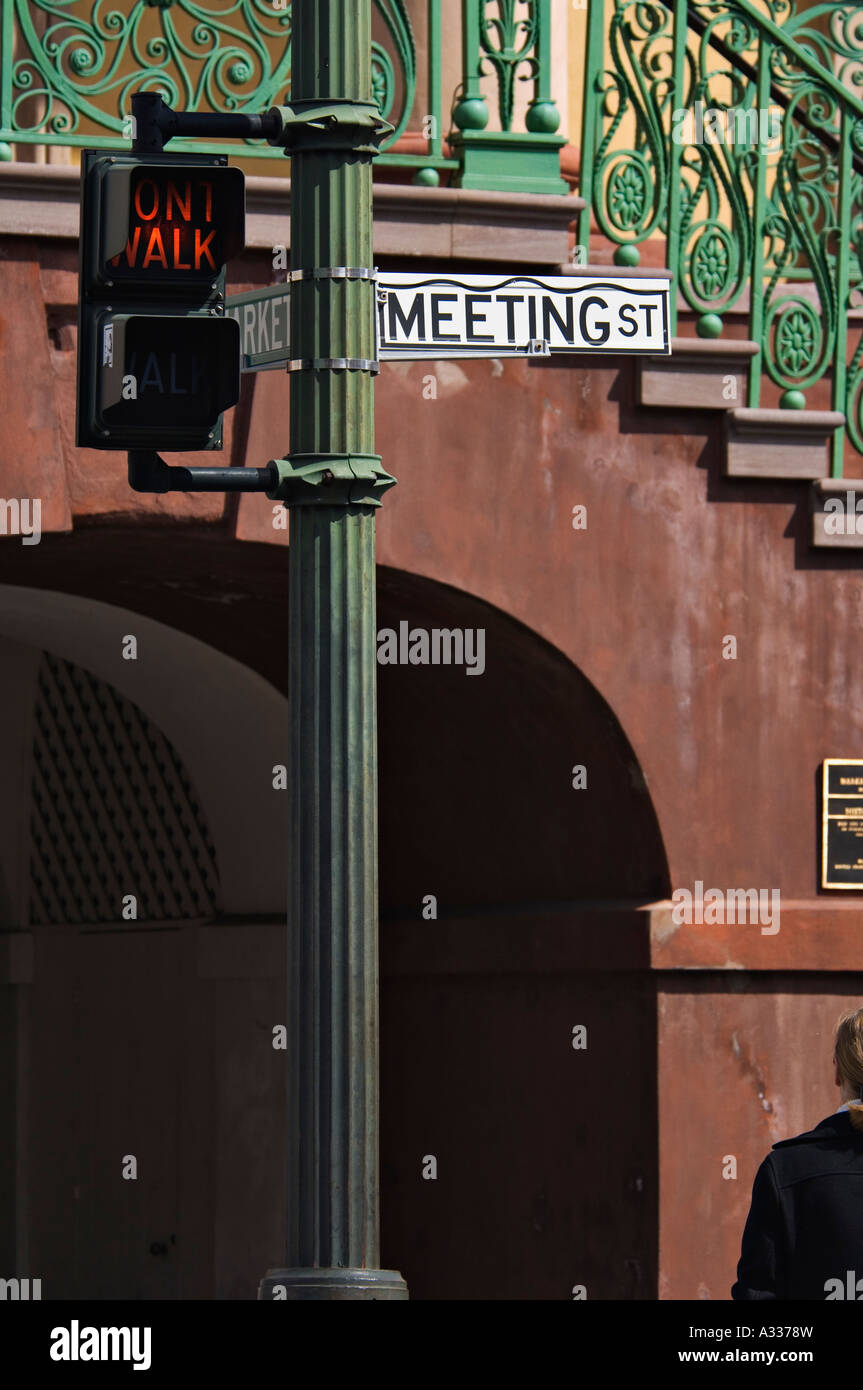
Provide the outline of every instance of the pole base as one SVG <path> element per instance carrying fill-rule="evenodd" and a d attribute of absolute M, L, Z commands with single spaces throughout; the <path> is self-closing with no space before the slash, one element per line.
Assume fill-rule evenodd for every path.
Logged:
<path fill-rule="evenodd" d="M 269 1271 L 259 1284 L 258 1301 L 337 1300 L 408 1300 L 409 1296 L 406 1283 L 397 1271 L 353 1268 L 288 1268 Z"/>

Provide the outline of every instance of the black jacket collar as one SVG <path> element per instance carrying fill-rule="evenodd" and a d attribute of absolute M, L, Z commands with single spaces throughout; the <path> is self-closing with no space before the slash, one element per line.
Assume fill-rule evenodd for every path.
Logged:
<path fill-rule="evenodd" d="M 790 1138 L 774 1143 L 774 1149 L 806 1142 L 816 1142 L 834 1139 L 841 1139 L 846 1140 L 850 1137 L 856 1137 L 863 1143 L 863 1131 L 857 1130 L 852 1126 L 848 1111 L 833 1114 L 824 1119 L 812 1130 Z"/>

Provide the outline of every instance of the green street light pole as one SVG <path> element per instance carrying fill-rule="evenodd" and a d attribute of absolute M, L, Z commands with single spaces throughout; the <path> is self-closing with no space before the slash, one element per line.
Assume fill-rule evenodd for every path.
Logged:
<path fill-rule="evenodd" d="M 388 129 L 371 97 L 371 0 L 292 0 L 292 104 L 281 110 L 285 148 L 291 159 L 291 273 L 290 458 L 272 461 L 279 484 L 268 495 L 290 506 L 290 817 L 288 1226 L 285 1268 L 268 1271 L 259 1288 L 260 1299 L 407 1299 L 407 1287 L 398 1272 L 379 1269 L 377 800 L 375 510 L 392 482 L 374 451 L 375 283 L 372 267 L 372 158 Z"/>

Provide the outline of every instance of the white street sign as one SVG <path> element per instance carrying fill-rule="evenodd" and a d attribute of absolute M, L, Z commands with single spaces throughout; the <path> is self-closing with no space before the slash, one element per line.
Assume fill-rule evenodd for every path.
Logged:
<path fill-rule="evenodd" d="M 586 353 L 670 355 L 669 312 L 669 279 L 604 275 L 600 277 L 467 274 L 454 275 L 388 271 L 380 274 L 376 283 L 378 355 L 380 361 Z M 226 298 L 226 312 L 240 323 L 243 372 L 282 367 L 290 360 L 290 283 L 284 283 Z"/>
<path fill-rule="evenodd" d="M 604 277 L 593 279 L 572 276 L 427 275 L 387 272 L 379 282 L 379 355 L 382 360 L 454 357 L 460 358 L 569 352 L 635 353 L 669 355 L 668 307 L 669 281 L 664 279 Z"/>

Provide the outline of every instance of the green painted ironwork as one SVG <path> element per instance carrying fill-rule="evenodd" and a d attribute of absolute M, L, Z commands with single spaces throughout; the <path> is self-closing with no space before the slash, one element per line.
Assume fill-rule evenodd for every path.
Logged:
<path fill-rule="evenodd" d="M 118 136 L 127 138 L 132 91 L 157 89 L 175 109 L 229 112 L 259 111 L 278 102 L 290 80 L 290 11 L 258 0 L 236 0 L 222 5 L 195 3 L 191 0 L 136 0 L 128 6 L 110 8 L 100 0 L 2 0 L 4 45 L 0 138 L 18 143 L 47 143 L 94 147 L 116 146 Z M 262 153 L 250 143 L 248 154 Z"/>
<path fill-rule="evenodd" d="M 526 76 L 533 77 L 539 67 L 536 52 L 538 42 L 539 6 L 531 4 L 523 7 L 524 13 L 520 18 L 516 13 L 519 8 L 519 0 L 500 0 L 497 16 L 483 13 L 480 24 L 480 50 L 495 72 L 498 91 L 498 100 L 501 128 L 507 131 L 512 129 L 515 78 L 517 69 L 522 66 L 529 68 Z"/>
<path fill-rule="evenodd" d="M 291 100 L 291 0 L 131 0 L 121 7 L 108 0 L 0 0 L 0 160 L 12 158 L 15 145 L 49 144 L 97 148 L 128 140 L 132 92 L 158 90 L 170 106 L 187 111 L 254 112 Z M 556 162 L 562 139 L 554 136 L 560 119 L 550 93 L 551 0 L 464 0 L 464 68 L 473 72 L 479 129 L 489 120 L 479 84 L 481 72 L 494 70 L 502 130 L 509 136 L 504 164 L 494 140 L 469 154 L 468 186 L 476 167 L 486 187 L 512 187 L 512 151 L 521 158 L 520 185 L 531 191 L 565 191 Z M 445 171 L 464 175 L 465 147 L 447 150 L 444 143 L 449 115 L 443 89 L 442 58 L 444 41 L 443 0 L 408 6 L 407 0 L 373 0 L 372 95 L 392 128 L 379 161 L 415 170 L 415 181 L 434 185 Z M 521 130 L 514 130 L 515 84 L 524 80 L 533 83 L 532 97 Z M 426 153 L 397 147 L 408 130 L 423 133 Z M 250 140 L 241 148 L 245 158 L 273 158 L 269 147 Z M 237 142 L 207 141 L 208 151 L 237 154 Z M 192 142 L 177 140 L 174 149 L 193 149 Z M 425 72 L 420 71 L 418 49 L 426 52 Z M 413 25 L 423 29 L 419 46 Z M 465 128 L 455 114 L 457 132 Z"/>
<path fill-rule="evenodd" d="M 582 194 L 588 203 L 581 217 L 579 240 L 587 247 L 592 214 L 600 232 L 614 244 L 617 264 L 637 265 L 644 242 L 664 235 L 668 263 L 683 302 L 696 314 L 696 333 L 707 338 L 723 334 L 729 314 L 744 314 L 758 351 L 751 363 L 747 404 L 760 405 L 765 376 L 780 391 L 780 405 L 799 409 L 817 389 L 846 415 L 848 439 L 863 454 L 863 349 L 859 319 L 849 323 L 850 297 L 863 276 L 863 11 L 857 3 L 824 2 L 798 13 L 795 0 L 591 0 L 588 22 L 588 64 L 582 132 Z M 834 436 L 832 471 L 841 476 L 845 431 Z"/>
<path fill-rule="evenodd" d="M 569 190 L 560 175 L 559 150 L 566 140 L 556 134 L 561 120 L 550 89 L 552 0 L 462 0 L 462 45 L 463 79 L 452 114 L 455 130 L 449 139 L 461 165 L 456 181 L 463 187 L 561 193 Z M 524 116 L 524 130 L 514 130 L 516 81 L 532 83 L 532 96 Z M 488 130 L 490 112 L 481 79 L 490 76 L 494 79 L 499 130 Z"/>
<path fill-rule="evenodd" d="M 375 7 L 384 20 L 395 55 L 395 61 L 386 46 L 375 40 L 372 44 L 372 94 L 385 118 L 395 126 L 388 143 L 393 144 L 405 130 L 413 110 L 416 93 L 417 57 L 414 37 L 404 0 L 376 0 Z M 396 69 L 401 76 L 404 88 L 399 111 L 397 107 Z"/>
<path fill-rule="evenodd" d="M 91 147 L 116 146 L 118 137 L 127 138 L 131 94 L 138 90 L 159 90 L 170 106 L 187 111 L 256 112 L 289 99 L 291 68 L 291 0 L 132 0 L 131 4 L 109 8 L 104 0 L 2 0 L 2 58 L 0 62 L 0 142 L 24 144 L 60 144 Z M 372 89 L 383 115 L 395 127 L 387 143 L 393 145 L 406 128 L 414 110 L 418 77 L 416 44 L 405 0 L 374 0 L 381 35 L 372 42 Z M 435 110 L 440 111 L 440 0 L 429 0 L 429 22 L 438 46 L 432 57 L 436 77 Z M 273 158 L 270 148 L 250 140 L 243 151 L 247 157 Z M 429 151 L 431 164 L 455 165 L 442 157 L 439 135 L 437 145 Z M 237 145 L 209 141 L 207 150 L 236 153 Z M 176 141 L 175 148 L 193 148 L 190 142 Z"/>

